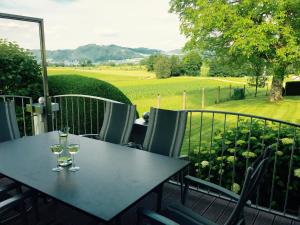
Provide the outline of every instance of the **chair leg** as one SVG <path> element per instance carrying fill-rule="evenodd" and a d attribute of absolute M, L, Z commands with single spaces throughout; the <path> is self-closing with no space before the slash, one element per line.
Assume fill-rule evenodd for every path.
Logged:
<path fill-rule="evenodd" d="M 27 215 L 26 209 L 25 202 L 22 202 L 21 205 L 21 217 L 24 225 L 29 225 Z"/>
<path fill-rule="evenodd" d="M 186 182 L 184 187 L 182 199 L 182 204 L 185 205 L 188 192 L 189 186 L 189 184 L 190 183 Z"/>
<path fill-rule="evenodd" d="M 38 206 L 38 193 L 34 193 L 33 198 L 32 205 L 33 203 L 33 211 L 35 215 L 35 219 L 36 225 L 40 220 L 40 216 Z"/>
<path fill-rule="evenodd" d="M 162 203 L 163 189 L 163 184 L 162 184 L 158 187 L 157 200 L 157 208 L 156 206 L 157 212 L 160 212 L 162 207 Z"/>
<path fill-rule="evenodd" d="M 184 203 L 184 198 L 183 200 L 184 196 L 184 191 L 183 182 L 183 178 L 184 174 L 183 176 L 183 171 L 180 171 L 179 177 L 180 175 L 179 179 L 180 177 L 180 184 L 181 198 L 182 205 L 183 203 L 184 205 L 183 201 Z"/>

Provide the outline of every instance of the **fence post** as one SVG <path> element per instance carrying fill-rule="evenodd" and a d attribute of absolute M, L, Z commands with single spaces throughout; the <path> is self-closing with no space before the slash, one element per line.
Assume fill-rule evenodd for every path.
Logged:
<path fill-rule="evenodd" d="M 203 86 L 202 91 L 202 109 L 204 109 L 205 101 L 204 103 L 205 99 L 205 89 Z"/>
<path fill-rule="evenodd" d="M 217 99 L 216 103 L 219 104 L 220 100 L 220 86 L 218 86 L 217 93 Z"/>
<path fill-rule="evenodd" d="M 246 85 L 244 83 L 244 94 L 246 97 Z"/>
<path fill-rule="evenodd" d="M 231 99 L 232 91 L 232 85 L 230 83 L 229 88 L 229 101 Z"/>
<path fill-rule="evenodd" d="M 161 98 L 160 100 L 160 94 L 158 94 L 157 99 L 157 108 L 160 108 L 160 102 Z"/>
<path fill-rule="evenodd" d="M 183 94 L 183 110 L 187 109 L 186 108 L 186 92 L 184 89 Z"/>

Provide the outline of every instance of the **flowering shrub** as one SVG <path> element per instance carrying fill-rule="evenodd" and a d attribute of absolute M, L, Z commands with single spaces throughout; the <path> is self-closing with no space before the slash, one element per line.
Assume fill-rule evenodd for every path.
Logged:
<path fill-rule="evenodd" d="M 246 120 L 240 119 L 238 127 L 227 127 L 224 133 L 224 129 L 215 129 L 213 137 L 209 137 L 211 141 L 207 141 L 203 140 L 200 147 L 192 151 L 191 159 L 195 162 L 193 171 L 194 175 L 220 185 L 239 194 L 244 180 L 246 168 L 252 164 L 263 152 L 267 146 L 272 145 L 274 150 L 272 158 L 260 189 L 260 205 L 270 206 L 270 194 L 272 187 L 272 181 L 274 184 L 274 195 L 271 203 L 273 208 L 281 209 L 286 193 L 287 188 L 288 190 L 289 202 L 300 202 L 300 159 L 299 150 L 300 142 L 300 130 L 290 126 L 269 121 L 266 122 L 258 119 Z M 288 187 L 287 186 L 289 174 L 291 178 Z M 292 171 L 288 170 L 292 164 Z M 291 163 L 291 157 L 293 151 L 293 157 Z"/>

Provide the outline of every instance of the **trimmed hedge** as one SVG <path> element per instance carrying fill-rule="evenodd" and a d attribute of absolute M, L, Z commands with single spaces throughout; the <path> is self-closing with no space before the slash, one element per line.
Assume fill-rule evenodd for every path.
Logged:
<path fill-rule="evenodd" d="M 107 82 L 100 80 L 86 77 L 78 75 L 54 75 L 48 77 L 50 96 L 56 95 L 69 94 L 79 94 L 96 96 L 106 98 L 124 103 L 128 104 L 132 104 L 128 97 L 121 92 L 118 88 Z"/>
<path fill-rule="evenodd" d="M 60 104 L 60 111 L 56 115 L 56 119 L 53 121 L 49 121 L 48 125 L 53 123 L 52 130 L 60 129 L 65 126 L 69 126 L 71 128 L 71 132 L 78 134 L 91 133 L 98 133 L 102 125 L 104 106 L 101 101 L 94 100 L 90 101 L 89 99 L 67 97 L 69 98 L 61 98 L 52 99 Z M 54 76 L 49 76 L 49 84 L 50 96 L 69 94 L 77 94 L 97 96 L 121 102 L 127 104 L 132 104 L 130 100 L 117 88 L 109 83 L 97 79 L 76 75 L 56 75 Z M 97 125 L 97 118 L 99 122 Z M 73 108 L 72 105 L 72 100 L 73 102 Z"/>
<path fill-rule="evenodd" d="M 289 81 L 291 82 L 286 82 L 285 91 L 285 95 L 288 96 L 300 96 L 300 81 Z"/>

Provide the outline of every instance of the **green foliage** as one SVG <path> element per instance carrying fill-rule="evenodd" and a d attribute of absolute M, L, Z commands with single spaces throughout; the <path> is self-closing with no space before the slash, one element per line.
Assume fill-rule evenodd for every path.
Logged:
<path fill-rule="evenodd" d="M 42 88 L 42 82 L 41 68 L 32 54 L 26 50 L 19 47 L 16 43 L 9 42 L 3 39 L 0 39 L 0 93 L 8 95 L 16 95 L 29 96 L 35 99 L 43 95 Z"/>
<path fill-rule="evenodd" d="M 167 78 L 171 76 L 171 62 L 168 56 L 161 55 L 160 56 L 156 58 L 154 65 L 154 71 L 155 73 L 157 78 Z"/>
<path fill-rule="evenodd" d="M 208 52 L 222 58 L 230 58 L 234 60 L 241 59 L 247 61 L 253 65 L 253 71 L 260 64 L 264 64 L 273 69 L 275 82 L 272 83 L 272 90 L 271 95 L 274 100 L 279 100 L 281 96 L 281 89 L 283 77 L 286 75 L 286 68 L 290 65 L 299 65 L 300 53 L 299 49 L 300 35 L 300 25 L 299 27 L 300 15 L 299 10 L 300 0 L 268 0 L 246 1 L 225 1 L 221 0 L 211 1 L 181 0 L 170 0 L 171 7 L 170 11 L 176 13 L 180 16 L 181 26 L 181 31 L 185 34 L 188 39 L 186 46 L 187 49 L 199 49 L 204 52 Z"/>
<path fill-rule="evenodd" d="M 126 95 L 125 95 L 117 88 L 111 84 L 101 80 L 86 77 L 77 75 L 56 75 L 52 76 L 49 76 L 49 86 L 50 96 L 66 94 L 79 94 L 96 96 L 110 99 L 128 104 L 131 104 L 131 102 Z"/>
<path fill-rule="evenodd" d="M 270 192 L 273 176 L 273 166 L 276 159 L 275 187 L 273 199 L 273 207 L 279 210 L 282 205 L 282 200 L 285 196 L 287 180 L 289 173 L 288 167 L 290 166 L 291 154 L 294 150 L 291 180 L 289 190 L 289 201 L 299 202 L 300 198 L 300 194 L 299 190 L 300 184 L 300 158 L 299 154 L 300 144 L 300 131 L 291 126 L 258 119 L 252 119 L 252 123 L 249 119 L 239 119 L 238 126 L 233 126 L 229 127 L 225 130 L 221 128 L 216 130 L 213 134 L 212 138 L 212 142 L 203 140 L 200 150 L 198 148 L 192 151 L 192 160 L 194 163 L 194 170 L 190 173 L 201 178 L 221 185 L 226 188 L 239 192 L 244 178 L 245 169 L 253 163 L 266 147 L 272 145 L 274 150 L 274 153 L 264 180 L 260 190 L 260 205 L 269 206 Z M 297 205 L 296 207 L 291 210 L 298 210 Z M 280 136 L 277 136 L 280 128 Z M 294 207 L 291 203 L 290 207 Z"/>
<path fill-rule="evenodd" d="M 266 76 L 261 76 L 255 77 L 257 76 L 252 76 L 248 78 L 247 81 L 248 85 L 254 87 L 257 85 L 257 87 L 258 87 L 262 88 L 266 86 L 266 82 L 268 81 L 268 77 Z"/>
<path fill-rule="evenodd" d="M 159 75 L 156 76 L 159 78 L 163 78 L 171 76 L 188 75 L 194 76 L 198 76 L 200 72 L 202 64 L 202 59 L 200 53 L 196 51 L 190 51 L 186 53 L 182 59 L 179 56 L 173 55 L 170 57 L 165 55 L 159 54 L 161 55 L 152 55 L 145 59 L 141 61 L 141 64 L 146 66 L 147 70 L 150 71 L 154 71 L 157 73 L 155 70 L 155 65 L 157 62 L 157 70 L 160 70 Z M 160 74 L 165 74 L 163 75 Z"/>
<path fill-rule="evenodd" d="M 231 98 L 235 100 L 240 100 L 245 98 L 245 93 L 244 88 L 235 88 L 233 89 L 233 93 L 231 97 Z"/>
<path fill-rule="evenodd" d="M 181 63 L 181 61 L 179 57 L 175 55 L 173 55 L 170 57 L 171 69 L 171 76 L 178 76 L 182 74 L 183 73 L 183 69 Z"/>
<path fill-rule="evenodd" d="M 150 56 L 149 57 L 142 60 L 141 63 L 141 64 L 146 66 L 148 72 L 149 71 L 154 71 L 154 65 L 157 59 L 160 55 L 156 54 Z"/>
<path fill-rule="evenodd" d="M 80 66 L 83 67 L 89 67 L 94 66 L 91 60 L 89 59 L 83 59 L 79 61 Z"/>
<path fill-rule="evenodd" d="M 201 67 L 202 65 L 202 59 L 200 53 L 196 51 L 190 51 L 184 56 L 182 61 L 182 65 L 184 72 L 184 74 L 194 76 L 199 76 Z"/>

